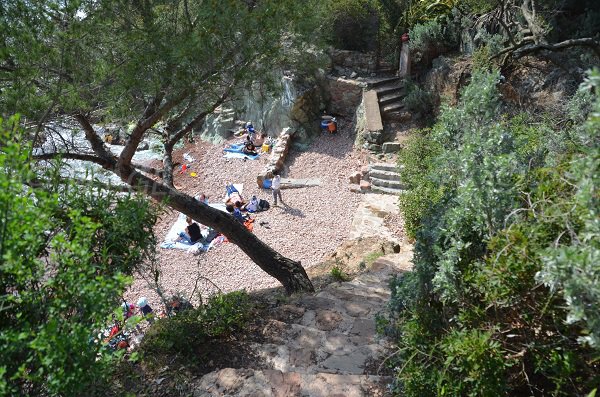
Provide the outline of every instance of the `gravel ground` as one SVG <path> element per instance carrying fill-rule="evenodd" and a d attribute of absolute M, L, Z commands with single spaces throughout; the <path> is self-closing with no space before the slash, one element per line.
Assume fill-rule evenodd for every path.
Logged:
<path fill-rule="evenodd" d="M 292 178 L 320 178 L 321 186 L 282 190 L 282 195 L 287 206 L 272 207 L 267 211 L 256 214 L 254 232 L 257 236 L 283 255 L 299 261 L 307 268 L 319 263 L 327 253 L 334 251 L 348 236 L 353 216 L 360 200 L 360 194 L 350 192 L 348 186 L 348 175 L 366 163 L 366 155 L 353 149 L 353 126 L 342 121 L 339 126 L 338 134 L 333 136 L 324 134 L 316 138 L 307 151 L 301 152 L 291 149 L 282 176 Z M 162 287 L 166 294 L 181 292 L 188 296 L 194 288 L 198 274 L 208 278 L 224 292 L 243 289 L 253 290 L 278 286 L 278 282 L 260 269 L 234 244 L 226 243 L 208 252 L 195 256 L 182 250 L 168 250 L 157 248 Z M 224 198 L 224 187 L 227 182 L 244 184 L 243 196 L 248 198 L 255 194 L 273 204 L 271 191 L 258 189 L 255 178 L 267 163 L 268 154 L 257 160 L 225 159 L 222 152 L 224 145 L 215 145 L 205 142 L 196 142 L 175 153 L 174 161 L 183 162 L 183 153 L 190 153 L 196 160 L 192 165 L 192 171 L 198 173 L 197 177 L 177 174 L 174 186 L 191 195 L 206 193 L 210 202 L 222 202 Z M 145 296 L 154 308 L 162 307 L 157 294 L 148 288 L 145 281 L 138 277 L 126 294 L 127 301 L 134 302 L 141 296 Z M 155 229 L 159 243 L 163 241 L 164 237 L 179 214 L 170 209 L 158 222 Z M 269 228 L 258 225 L 259 221 L 267 221 Z M 227 143 L 233 143 L 238 139 L 232 139 Z M 198 288 L 203 289 L 204 282 Z"/>

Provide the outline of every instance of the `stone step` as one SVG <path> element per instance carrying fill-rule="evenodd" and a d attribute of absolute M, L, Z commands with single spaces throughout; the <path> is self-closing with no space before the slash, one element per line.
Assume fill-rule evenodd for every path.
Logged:
<path fill-rule="evenodd" d="M 398 172 L 397 164 L 393 163 L 373 163 L 369 165 L 369 169 L 370 171 L 375 170 L 382 170 L 387 171 Z"/>
<path fill-rule="evenodd" d="M 254 356 L 260 358 L 264 365 L 270 368 L 286 372 L 291 371 L 306 374 L 313 374 L 321 372 L 352 375 L 361 375 L 369 371 L 369 363 L 373 361 L 379 361 L 385 358 L 385 353 L 390 346 L 386 343 L 369 343 L 363 342 L 359 345 L 355 345 L 361 340 L 350 342 L 351 339 L 343 335 L 328 336 L 324 343 L 329 347 L 294 344 L 275 344 L 267 343 L 250 345 Z"/>
<path fill-rule="evenodd" d="M 369 177 L 372 177 L 380 179 L 390 180 L 397 181 L 401 181 L 401 177 L 399 173 L 395 171 L 390 171 L 378 169 L 373 169 L 369 171 Z"/>
<path fill-rule="evenodd" d="M 400 101 L 405 97 L 405 91 L 406 90 L 402 89 L 398 91 L 397 91 L 384 95 L 379 95 L 379 102 L 380 106 L 383 105 Z"/>
<path fill-rule="evenodd" d="M 371 190 L 374 192 L 385 194 L 395 195 L 399 195 L 403 194 L 406 190 L 400 189 L 390 188 L 378 186 L 372 186 Z"/>
<path fill-rule="evenodd" d="M 226 368 L 206 374 L 194 391 L 193 397 L 221 397 L 226 396 L 255 397 L 291 397 L 302 396 L 319 397 L 334 396 L 357 397 L 385 397 L 390 395 L 387 385 L 392 382 L 392 377 L 369 375 L 345 375 L 325 373 L 307 374 L 266 369 L 258 370 L 244 368 L 238 369 Z"/>
<path fill-rule="evenodd" d="M 371 186 L 373 187 L 373 186 L 389 188 L 402 190 L 405 186 L 401 181 L 384 179 L 370 177 Z"/>
<path fill-rule="evenodd" d="M 382 146 L 382 152 L 385 153 L 395 153 L 399 152 L 402 148 L 404 143 L 400 142 L 395 142 L 389 141 L 391 142 L 384 142 Z"/>
<path fill-rule="evenodd" d="M 400 81 L 400 77 L 385 77 L 381 78 L 374 78 L 369 80 L 367 84 L 369 88 L 380 87 L 393 84 L 397 85 Z"/>
<path fill-rule="evenodd" d="M 401 122 L 403 123 L 408 121 L 412 119 L 412 114 L 408 111 L 403 108 L 400 110 L 388 112 L 387 112 L 381 115 L 382 119 L 386 120 L 388 122 Z"/>
<path fill-rule="evenodd" d="M 404 107 L 404 103 L 400 101 L 399 101 L 387 104 L 380 108 L 383 113 L 396 112 L 402 110 Z"/>
<path fill-rule="evenodd" d="M 403 92 L 404 90 L 404 85 L 400 82 L 396 82 L 396 83 L 381 85 L 373 88 L 377 92 L 378 96 L 381 96 L 389 94 L 396 92 Z"/>

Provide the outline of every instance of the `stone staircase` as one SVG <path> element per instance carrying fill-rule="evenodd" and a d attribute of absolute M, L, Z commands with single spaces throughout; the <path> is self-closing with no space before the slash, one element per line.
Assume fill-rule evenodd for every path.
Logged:
<path fill-rule="evenodd" d="M 389 78 L 383 78 L 370 84 L 370 88 L 376 91 L 378 99 L 382 119 L 387 120 L 394 120 L 401 116 L 402 110 L 404 109 L 404 105 L 402 101 L 405 96 L 404 82 L 398 77 L 391 77 Z"/>
<path fill-rule="evenodd" d="M 404 187 L 396 164 L 384 163 L 375 163 L 369 165 L 369 180 L 371 184 L 371 191 L 388 194 L 399 195 L 404 192 Z"/>
<path fill-rule="evenodd" d="M 387 385 L 392 381 L 390 376 L 380 374 L 380 365 L 390 352 L 390 345 L 376 333 L 375 315 L 386 307 L 390 294 L 388 282 L 392 275 L 411 269 L 412 250 L 410 246 L 399 253 L 386 255 L 376 260 L 368 271 L 347 282 L 330 284 L 318 293 L 300 296 L 285 304 L 273 309 L 273 315 L 265 325 L 262 333 L 266 340 L 251 346 L 256 355 L 262 358 L 265 363 L 264 368 L 227 368 L 212 372 L 203 377 L 193 393 L 194 397 L 238 396 L 311 397 L 343 396 L 348 397 L 389 396 Z"/>

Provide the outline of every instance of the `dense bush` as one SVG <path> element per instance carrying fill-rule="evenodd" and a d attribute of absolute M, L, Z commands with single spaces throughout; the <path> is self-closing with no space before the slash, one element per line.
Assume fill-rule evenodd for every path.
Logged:
<path fill-rule="evenodd" d="M 219 294 L 209 298 L 206 304 L 194 309 L 182 311 L 173 317 L 160 319 L 149 329 L 144 338 L 141 347 L 143 353 L 170 355 L 174 354 L 193 355 L 201 351 L 203 345 L 209 341 L 227 337 L 234 332 L 242 329 L 249 319 L 251 306 L 248 295 L 243 290 L 226 294 Z"/>
<path fill-rule="evenodd" d="M 431 94 L 427 91 L 423 89 L 413 82 L 409 80 L 405 82 L 406 95 L 403 100 L 406 109 L 412 112 L 416 113 L 420 113 L 422 115 L 429 115 L 433 108 L 433 103 Z"/>
<path fill-rule="evenodd" d="M 377 2 L 374 0 L 330 0 L 325 3 L 323 7 L 324 11 L 323 22 L 326 34 L 331 44 L 338 48 L 347 50 L 364 51 L 374 50 L 377 42 L 377 35 L 379 28 L 379 15 Z"/>
<path fill-rule="evenodd" d="M 152 231 L 157 216 L 147 200 L 136 197 L 122 196 L 87 186 L 72 186 L 61 181 L 58 173 L 34 174 L 29 163 L 30 145 L 18 129 L 18 121 L 14 119 L 4 123 L 0 122 L 0 395 L 90 395 L 101 390 L 116 356 L 100 354 L 104 347 L 93 342 L 92 336 L 106 325 L 114 309 L 119 307 L 121 297 L 135 268 L 152 255 L 155 242 Z"/>
<path fill-rule="evenodd" d="M 418 204 L 411 204 L 406 196 L 401 204 L 409 232 L 416 236 L 414 271 L 392 281 L 392 297 L 387 328 L 397 338 L 399 347 L 396 391 L 411 396 L 583 395 L 599 384 L 600 379 L 597 359 L 600 330 L 600 265 L 600 238 L 598 182 L 600 173 L 600 109 L 598 71 L 591 75 L 586 90 L 595 87 L 595 104 L 586 121 L 563 129 L 527 114 L 512 118 L 505 117 L 497 88 L 498 73 L 474 72 L 471 84 L 463 90 L 460 103 L 456 108 L 444 107 L 437 122 L 431 130 L 413 139 L 400 160 L 406 180 L 411 180 L 410 191 Z M 586 104 L 588 95 L 580 94 L 571 104 L 572 114 L 577 103 Z"/>
<path fill-rule="evenodd" d="M 441 20 L 436 19 L 417 24 L 410 29 L 410 39 L 409 43 L 411 51 L 412 62 L 416 64 L 422 63 L 429 64 L 435 58 L 441 54 L 455 47 L 458 42 L 457 32 L 453 30 L 453 25 L 448 23 L 442 23 Z"/>

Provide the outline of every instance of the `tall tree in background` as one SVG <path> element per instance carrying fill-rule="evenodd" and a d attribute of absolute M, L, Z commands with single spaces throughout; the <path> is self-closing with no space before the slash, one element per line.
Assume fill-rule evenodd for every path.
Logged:
<path fill-rule="evenodd" d="M 312 285 L 301 265 L 277 253 L 226 214 L 194 200 L 173 187 L 173 147 L 186 135 L 201 126 L 206 116 L 223 103 L 235 90 L 263 77 L 275 66 L 284 62 L 292 45 L 301 54 L 308 33 L 314 34 L 307 2 L 265 0 L 250 3 L 239 0 L 207 1 L 170 0 L 128 1 L 110 0 L 66 1 L 35 1 L 11 0 L 0 5 L 0 30 L 3 38 L 0 44 L 0 110 L 4 115 L 16 112 L 24 114 L 35 132 L 34 141 L 40 133 L 57 134 L 57 130 L 43 129 L 44 125 L 56 118 L 73 117 L 85 133 L 86 145 L 67 144 L 48 153 L 35 153 L 34 159 L 41 161 L 59 158 L 88 161 L 114 173 L 125 183 L 157 200 L 166 200 L 169 206 L 224 234 L 237 245 L 266 272 L 280 281 L 287 291 L 312 290 Z M 99 117 L 106 121 L 134 121 L 135 125 L 120 155 L 115 157 L 105 146 L 93 123 Z M 150 134 L 156 134 L 162 140 L 165 152 L 162 169 L 153 169 L 131 161 L 141 141 Z"/>

